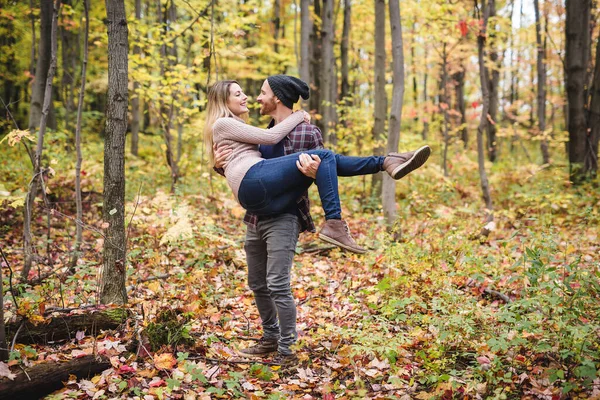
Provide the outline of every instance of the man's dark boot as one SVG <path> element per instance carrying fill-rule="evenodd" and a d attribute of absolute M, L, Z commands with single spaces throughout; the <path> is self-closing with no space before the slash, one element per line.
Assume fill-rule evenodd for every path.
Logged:
<path fill-rule="evenodd" d="M 261 338 L 257 343 L 257 344 L 244 349 L 239 350 L 239 354 L 245 357 L 262 357 L 270 354 L 277 351 L 278 347 L 278 339 L 267 339 Z"/>
<path fill-rule="evenodd" d="M 294 354 L 293 353 L 288 355 L 284 354 L 278 352 L 278 353 L 273 359 L 271 364 L 286 367 L 296 366 L 299 362 L 299 361 L 298 357 Z"/>
<path fill-rule="evenodd" d="M 320 231 L 319 236 L 321 239 L 325 241 L 355 253 L 362 254 L 366 252 L 366 249 L 359 247 L 350 235 L 349 229 L 345 221 L 341 220 L 331 219 L 325 222 Z"/>
<path fill-rule="evenodd" d="M 421 166 L 427 161 L 431 153 L 430 147 L 426 145 L 417 150 L 403 153 L 389 153 L 386 157 L 383 164 L 383 168 L 392 178 L 397 180 L 400 179 Z"/>

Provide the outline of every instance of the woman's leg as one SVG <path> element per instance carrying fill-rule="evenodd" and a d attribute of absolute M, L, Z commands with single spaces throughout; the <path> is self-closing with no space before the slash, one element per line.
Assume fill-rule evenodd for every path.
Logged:
<path fill-rule="evenodd" d="M 346 177 L 353 176 L 373 174 L 377 173 L 383 170 L 383 164 L 386 157 L 382 156 L 357 157 L 351 156 L 347 156 L 336 154 L 336 158 L 337 172 L 338 176 Z"/>

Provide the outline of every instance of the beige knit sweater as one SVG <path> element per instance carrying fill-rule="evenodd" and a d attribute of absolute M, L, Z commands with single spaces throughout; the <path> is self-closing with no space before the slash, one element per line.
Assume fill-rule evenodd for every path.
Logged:
<path fill-rule="evenodd" d="M 235 118 L 220 118 L 213 124 L 213 140 L 215 144 L 223 143 L 232 148 L 232 154 L 224 167 L 226 179 L 237 201 L 239 188 L 245 175 L 250 168 L 257 163 L 263 160 L 258 147 L 259 144 L 272 145 L 277 144 L 294 128 L 304 120 L 303 112 L 295 112 L 287 118 L 270 129 L 263 129 L 251 126 Z"/>

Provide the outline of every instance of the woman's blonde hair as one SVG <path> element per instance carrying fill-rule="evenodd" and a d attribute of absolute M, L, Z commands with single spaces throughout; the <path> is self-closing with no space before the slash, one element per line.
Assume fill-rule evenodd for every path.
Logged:
<path fill-rule="evenodd" d="M 232 84 L 238 84 L 238 82 L 233 80 L 223 80 L 215 83 L 208 91 L 208 96 L 207 111 L 204 132 L 204 142 L 210 165 L 214 165 L 213 138 L 213 126 L 217 119 L 225 117 L 234 117 L 234 114 L 230 110 L 227 105 L 230 94 L 230 88 Z"/>

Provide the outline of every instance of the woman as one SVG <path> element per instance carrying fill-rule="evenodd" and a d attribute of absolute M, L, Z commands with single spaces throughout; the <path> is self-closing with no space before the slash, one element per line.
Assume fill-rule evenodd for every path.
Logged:
<path fill-rule="evenodd" d="M 240 118 L 248 112 L 246 105 L 247 97 L 236 81 L 219 81 L 209 91 L 206 123 L 204 133 L 204 141 L 211 163 L 213 163 L 213 144 L 224 143 L 232 149 L 232 154 L 224 167 L 227 181 L 239 203 L 247 210 L 258 215 L 266 215 L 279 214 L 294 207 L 297 200 L 314 181 L 300 172 L 296 165 L 299 155 L 295 154 L 266 160 L 262 158 L 258 148 L 259 144 L 275 144 L 282 140 L 295 126 L 308 118 L 306 112 L 296 112 L 269 130 L 249 126 Z M 415 152 L 408 161 L 391 153 L 388 157 L 348 157 L 335 154 L 328 150 L 312 150 L 305 153 L 311 155 L 316 155 L 322 160 L 315 178 L 325 215 L 326 221 L 319 234 L 321 239 L 356 253 L 364 253 L 365 250 L 356 245 L 349 232 L 347 225 L 341 218 L 341 210 L 338 191 L 337 176 L 351 176 L 365 173 L 365 163 L 378 166 L 368 173 L 386 170 L 393 178 L 398 179 L 422 165 L 427 159 L 430 153 L 429 147 L 425 146 Z"/>

